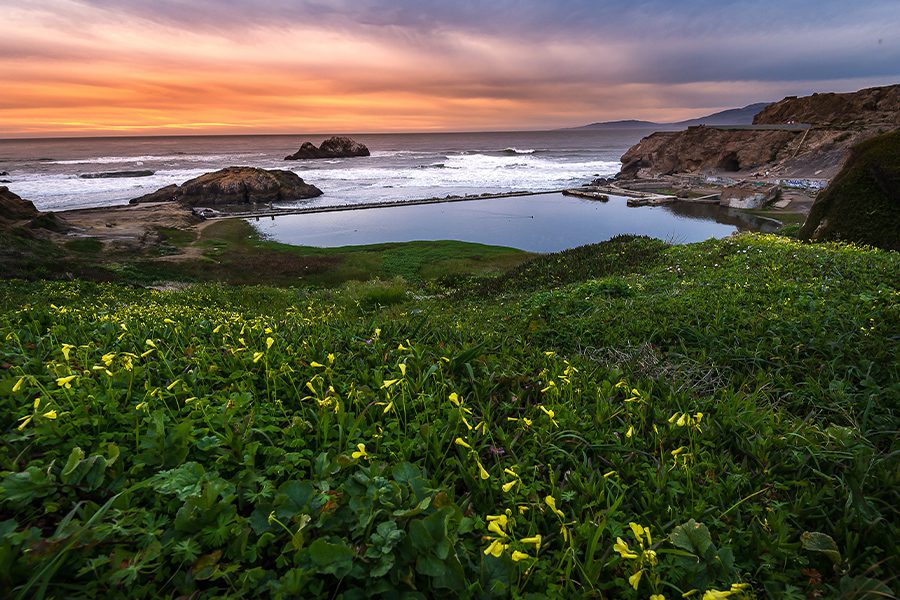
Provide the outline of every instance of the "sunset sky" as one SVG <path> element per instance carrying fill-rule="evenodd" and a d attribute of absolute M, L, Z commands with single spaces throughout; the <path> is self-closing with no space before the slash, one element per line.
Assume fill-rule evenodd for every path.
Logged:
<path fill-rule="evenodd" d="M 210 133 L 309 133 L 547 129 L 615 119 L 679 120 L 756 102 L 821 91 L 845 91 L 900 82 L 900 5 L 897 0 L 783 0 L 776 2 L 713 0 L 555 0 L 430 1 L 419 0 L 0 0 L 0 137 Z"/>

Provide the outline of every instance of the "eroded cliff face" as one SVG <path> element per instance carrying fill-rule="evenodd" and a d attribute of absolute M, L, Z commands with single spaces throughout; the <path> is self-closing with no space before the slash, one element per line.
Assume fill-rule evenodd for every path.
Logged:
<path fill-rule="evenodd" d="M 754 125 L 765 125 L 791 123 L 805 123 L 818 127 L 853 128 L 876 129 L 880 127 L 891 129 L 900 127 L 900 85 L 870 88 L 851 93 L 825 93 L 802 97 L 788 97 L 765 108 L 754 119 Z"/>
<path fill-rule="evenodd" d="M 866 139 L 900 127 L 900 85 L 880 88 L 872 88 L 849 94 L 821 94 L 800 98 L 786 98 L 764 109 L 755 119 L 752 128 L 692 127 L 684 131 L 655 133 L 643 139 L 623 155 L 620 179 L 648 178 L 677 174 L 750 176 L 756 174 L 790 178 L 815 178 L 830 179 L 839 171 L 851 147 Z M 800 124 L 811 125 L 808 129 L 801 128 Z"/>

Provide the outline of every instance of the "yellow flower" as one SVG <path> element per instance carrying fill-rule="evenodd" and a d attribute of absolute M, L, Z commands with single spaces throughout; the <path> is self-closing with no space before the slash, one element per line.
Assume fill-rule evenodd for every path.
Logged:
<path fill-rule="evenodd" d="M 483 480 L 486 480 L 490 478 L 490 475 L 480 462 L 481 461 L 477 461 L 476 460 L 479 471 L 480 478 Z"/>
<path fill-rule="evenodd" d="M 502 485 L 502 491 L 507 493 L 511 491 L 512 489 L 519 481 L 514 479 L 515 480 L 513 480 Z"/>
<path fill-rule="evenodd" d="M 708 590 L 703 594 L 702 600 L 722 600 L 727 598 L 731 596 L 733 592 L 729 590 L 727 591 L 723 591 L 712 589 L 713 590 Z"/>
<path fill-rule="evenodd" d="M 662 594 L 652 594 L 649 599 L 650 600 L 665 600 L 665 596 Z"/>
<path fill-rule="evenodd" d="M 391 401 L 385 407 L 382 414 L 386 414 L 391 411 L 394 407 L 394 403 L 395 402 Z"/>
<path fill-rule="evenodd" d="M 731 585 L 730 590 L 732 592 L 736 593 L 740 591 L 742 591 L 750 587 L 748 583 L 736 583 Z"/>
<path fill-rule="evenodd" d="M 407 366 L 405 363 L 401 363 L 398 365 L 402 376 L 405 377 L 407 368 Z"/>
<path fill-rule="evenodd" d="M 361 443 L 357 444 L 358 451 L 351 452 L 351 458 L 355 459 L 359 459 L 364 458 L 368 460 L 369 456 L 366 450 L 365 444 Z"/>
<path fill-rule="evenodd" d="M 459 396 L 456 392 L 451 392 L 448 397 L 449 401 L 456 405 L 456 406 L 460 406 L 461 402 Z"/>
<path fill-rule="evenodd" d="M 563 512 L 556 507 L 556 501 L 554 497 L 549 495 L 545 497 L 545 502 L 552 510 L 555 513 L 561 518 L 564 518 L 565 516 Z"/>
<path fill-rule="evenodd" d="M 327 357 L 329 364 L 334 364 L 335 360 L 335 356 L 333 353 L 329 353 Z"/>
<path fill-rule="evenodd" d="M 630 585 L 637 591 L 639 584 L 643 571 L 644 570 L 640 570 L 630 576 L 628 580 Z"/>
<path fill-rule="evenodd" d="M 535 546 L 535 550 L 539 551 L 541 546 L 542 540 L 542 536 L 538 534 L 538 535 L 533 536 L 520 539 L 519 542 L 525 544 L 532 544 Z"/>
<path fill-rule="evenodd" d="M 78 376 L 72 375 L 71 376 L 63 377 L 57 379 L 57 383 L 58 387 L 64 387 L 68 389 L 72 388 L 71 382 L 75 380 Z"/>
<path fill-rule="evenodd" d="M 541 393 L 545 393 L 552 389 L 556 388 L 557 386 L 555 382 L 556 381 L 550 380 L 545 388 L 541 389 Z"/>
<path fill-rule="evenodd" d="M 484 551 L 484 555 L 491 555 L 496 557 L 500 557 L 504 551 L 508 546 L 508 544 L 503 544 L 500 540 L 494 539 L 488 547 Z"/>
<path fill-rule="evenodd" d="M 614 476 L 618 474 L 617 473 L 615 470 L 611 470 L 609 471 L 602 476 L 605 478 L 609 478 Z"/>
<path fill-rule="evenodd" d="M 463 447 L 467 449 L 472 450 L 472 448 L 463 438 L 459 437 L 457 437 L 454 441 L 455 444 Z"/>
<path fill-rule="evenodd" d="M 22 375 L 12 389 L 12 392 L 18 392 L 23 386 L 24 382 L 26 379 L 26 377 Z"/>
<path fill-rule="evenodd" d="M 156 348 L 157 347 L 155 343 L 151 339 L 147 339 L 145 342 L 146 345 L 152 348 Z"/>
<path fill-rule="evenodd" d="M 617 537 L 617 540 L 612 549 L 620 554 L 622 558 L 629 559 L 637 559 L 638 555 L 631 551 L 628 545 L 621 537 Z"/>
<path fill-rule="evenodd" d="M 272 337 L 267 337 L 266 342 L 266 346 L 267 350 L 271 348 L 275 341 Z"/>
<path fill-rule="evenodd" d="M 322 368 L 326 365 L 324 365 L 315 361 L 311 361 L 310 364 L 311 367 L 316 368 Z"/>
<path fill-rule="evenodd" d="M 56 419 L 58 415 L 56 410 L 51 410 L 46 412 L 41 415 L 45 418 L 50 419 Z"/>
<path fill-rule="evenodd" d="M 74 346 L 69 344 L 63 344 L 61 350 L 62 354 L 67 362 L 69 360 L 70 350 L 74 348 Z"/>
<path fill-rule="evenodd" d="M 486 515 L 486 520 L 489 522 L 496 522 L 500 523 L 502 527 L 506 527 L 508 523 L 508 516 L 505 514 L 500 514 L 498 515 Z"/>
<path fill-rule="evenodd" d="M 25 427 L 30 423 L 33 418 L 33 415 L 28 415 L 22 418 L 19 420 L 23 422 L 16 428 L 20 431 L 24 430 Z"/>
<path fill-rule="evenodd" d="M 632 426 L 630 426 L 625 435 L 626 435 L 626 438 L 631 438 L 633 435 L 634 431 L 634 427 Z"/>
<path fill-rule="evenodd" d="M 149 404 L 145 401 L 144 401 L 136 405 L 135 410 L 139 411 L 147 408 Z"/>
<path fill-rule="evenodd" d="M 506 532 L 502 529 L 506 525 L 505 521 L 501 526 L 501 521 L 489 521 L 487 528 L 489 532 L 490 531 L 503 537 L 508 537 Z"/>
<path fill-rule="evenodd" d="M 684 427 L 686 423 L 686 419 L 687 415 L 682 413 L 676 422 L 677 427 Z"/>
<path fill-rule="evenodd" d="M 386 389 L 389 388 L 394 385 L 401 380 L 399 379 L 393 379 L 389 380 L 386 380 L 383 382 L 382 389 Z M 315 367 L 315 363 L 311 363 L 314 365 Z"/>
<path fill-rule="evenodd" d="M 518 551 L 513 551 L 511 557 L 514 562 L 517 562 L 522 560 L 531 559 L 532 557 L 526 553 Z"/>
<path fill-rule="evenodd" d="M 167 391 L 171 391 L 182 381 L 179 379 L 177 379 L 171 383 L 166 387 Z"/>
<path fill-rule="evenodd" d="M 260 359 L 261 360 L 265 353 L 261 352 L 254 352 L 253 359 L 253 363 L 258 363 Z"/>
<path fill-rule="evenodd" d="M 106 353 L 108 354 L 104 354 L 101 358 L 102 362 L 109 368 L 112 364 L 115 357 L 115 353 Z"/>

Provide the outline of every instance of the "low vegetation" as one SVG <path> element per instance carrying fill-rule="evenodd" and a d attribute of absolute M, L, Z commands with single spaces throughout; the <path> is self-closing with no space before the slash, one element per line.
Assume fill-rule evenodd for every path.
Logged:
<path fill-rule="evenodd" d="M 893 252 L 838 245 L 810 245 L 775 236 L 744 236 L 672 248 L 646 238 L 630 238 L 534 259 L 501 276 L 419 283 L 441 261 L 380 252 L 380 270 L 390 278 L 323 289 L 197 285 L 171 293 L 105 283 L 6 281 L 0 285 L 0 582 L 8 597 L 292 597 L 395 598 L 470 597 L 703 598 L 889 598 L 897 588 L 899 500 L 897 427 L 900 257 Z M 370 250 L 298 251 L 294 256 L 364 261 Z"/>

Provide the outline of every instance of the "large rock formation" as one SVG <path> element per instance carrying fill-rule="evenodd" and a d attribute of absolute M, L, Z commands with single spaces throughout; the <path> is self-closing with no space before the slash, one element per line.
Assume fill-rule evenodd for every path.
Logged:
<path fill-rule="evenodd" d="M 14 227 L 35 230 L 45 230 L 62 231 L 67 229 L 67 224 L 53 213 L 43 213 L 37 210 L 33 203 L 20 197 L 4 186 L 0 186 L 0 229 L 6 229 Z"/>
<path fill-rule="evenodd" d="M 838 172 L 851 147 L 863 140 L 900 126 L 900 84 L 845 94 L 818 94 L 801 98 L 789 97 L 769 106 L 755 117 L 753 126 L 700 126 L 677 132 L 658 132 L 644 138 L 621 157 L 623 165 L 619 179 L 629 179 L 676 174 L 733 174 L 743 176 L 757 173 L 786 178 L 831 178 Z"/>
<path fill-rule="evenodd" d="M 850 241 L 900 251 L 900 129 L 869 140 L 855 147 L 843 168 L 824 192 L 819 195 L 800 231 L 800 237 L 805 239 Z"/>
<path fill-rule="evenodd" d="M 32 202 L 23 199 L 4 186 L 0 186 L 0 221 L 11 222 L 15 222 L 35 218 L 40 214 Z"/>
<path fill-rule="evenodd" d="M 323 192 L 315 186 L 305 183 L 302 178 L 290 171 L 278 170 L 268 170 L 252 167 L 229 167 L 218 171 L 202 175 L 186 182 L 180 186 L 172 185 L 138 198 L 132 199 L 130 203 L 135 204 L 153 202 L 175 201 L 188 206 L 212 206 L 266 203 L 304 199 L 320 196 Z"/>
<path fill-rule="evenodd" d="M 339 158 L 369 156 L 370 152 L 366 146 L 347 137 L 331 137 L 322 142 L 318 148 L 310 142 L 304 142 L 295 154 L 285 157 L 285 160 L 316 159 L 331 158 Z"/>

